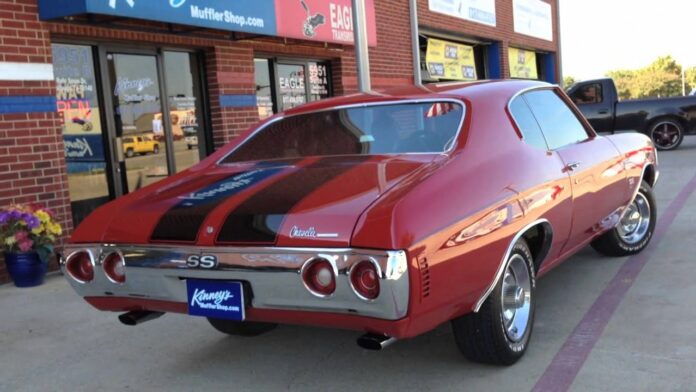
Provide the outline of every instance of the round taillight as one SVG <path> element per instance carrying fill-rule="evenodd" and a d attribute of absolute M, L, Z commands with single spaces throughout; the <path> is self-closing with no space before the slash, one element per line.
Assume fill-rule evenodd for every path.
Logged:
<path fill-rule="evenodd" d="M 91 282 L 94 278 L 94 261 L 90 251 L 79 251 L 69 256 L 66 262 L 66 271 L 73 279 L 81 283 L 86 283 Z"/>
<path fill-rule="evenodd" d="M 368 260 L 364 260 L 355 265 L 351 270 L 350 277 L 351 286 L 356 294 L 361 298 L 365 300 L 373 300 L 379 295 L 380 289 L 380 275 L 378 266 L 373 262 Z"/>
<path fill-rule="evenodd" d="M 114 283 L 120 284 L 124 283 L 126 279 L 125 272 L 125 262 L 124 258 L 122 254 L 118 252 L 113 252 L 106 257 L 103 262 L 102 265 L 103 270 L 108 279 Z"/>
<path fill-rule="evenodd" d="M 332 264 L 326 259 L 318 258 L 320 259 L 313 259 L 306 263 L 302 270 L 302 277 L 305 287 L 313 294 L 320 297 L 326 297 L 333 294 L 336 288 L 336 282 L 334 270 Z"/>

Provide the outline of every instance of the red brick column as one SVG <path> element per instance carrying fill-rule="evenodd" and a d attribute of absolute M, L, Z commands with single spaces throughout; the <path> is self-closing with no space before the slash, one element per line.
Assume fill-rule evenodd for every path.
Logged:
<path fill-rule="evenodd" d="M 51 80 L 34 81 L 24 80 L 6 80 L 18 78 L 16 74 L 0 74 L 0 207 L 15 203 L 41 203 L 53 209 L 66 234 L 58 240 L 60 246 L 72 229 L 72 225 L 61 123 L 55 109 L 55 83 Z M 35 0 L 0 0 L 0 66 L 26 72 L 37 65 L 52 63 L 49 33 L 45 24 L 38 21 L 38 12 Z M 7 281 L 4 262 L 0 262 L 0 283 Z M 24 68 L 14 63 L 28 64 Z"/>
<path fill-rule="evenodd" d="M 232 45 L 228 46 L 215 46 L 207 51 L 206 58 L 209 91 L 211 107 L 213 138 L 215 148 L 221 147 L 258 122 L 258 113 L 255 102 L 256 90 L 254 67 L 254 50 L 249 46 Z"/>

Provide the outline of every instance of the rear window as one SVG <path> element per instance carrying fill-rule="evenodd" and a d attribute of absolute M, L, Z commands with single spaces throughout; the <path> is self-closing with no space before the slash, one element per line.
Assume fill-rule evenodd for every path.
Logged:
<path fill-rule="evenodd" d="M 393 104 L 356 107 L 323 111 L 287 117 L 270 124 L 254 134 L 224 159 L 222 163 L 264 160 L 299 158 L 314 156 L 367 155 L 417 153 L 441 153 L 448 150 L 454 143 L 463 119 L 464 109 L 461 104 L 447 101 L 438 102 Z"/>

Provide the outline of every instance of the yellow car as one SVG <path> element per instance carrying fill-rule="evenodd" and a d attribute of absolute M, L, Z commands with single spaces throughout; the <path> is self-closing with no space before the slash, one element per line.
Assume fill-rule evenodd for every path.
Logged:
<path fill-rule="evenodd" d="M 159 144 L 149 136 L 132 136 L 123 138 L 123 149 L 125 153 L 126 157 L 132 157 L 136 154 L 145 154 L 149 153 L 158 154 L 159 152 Z"/>

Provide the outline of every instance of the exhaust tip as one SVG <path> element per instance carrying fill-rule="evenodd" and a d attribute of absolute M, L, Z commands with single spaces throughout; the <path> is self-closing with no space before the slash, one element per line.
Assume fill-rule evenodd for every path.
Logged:
<path fill-rule="evenodd" d="M 389 336 L 373 334 L 366 334 L 361 336 L 357 340 L 357 344 L 361 347 L 368 350 L 378 351 L 383 349 L 397 341 L 397 339 Z"/>
<path fill-rule="evenodd" d="M 164 313 L 160 312 L 142 311 L 131 311 L 118 316 L 119 321 L 125 325 L 133 326 L 161 317 Z"/>

